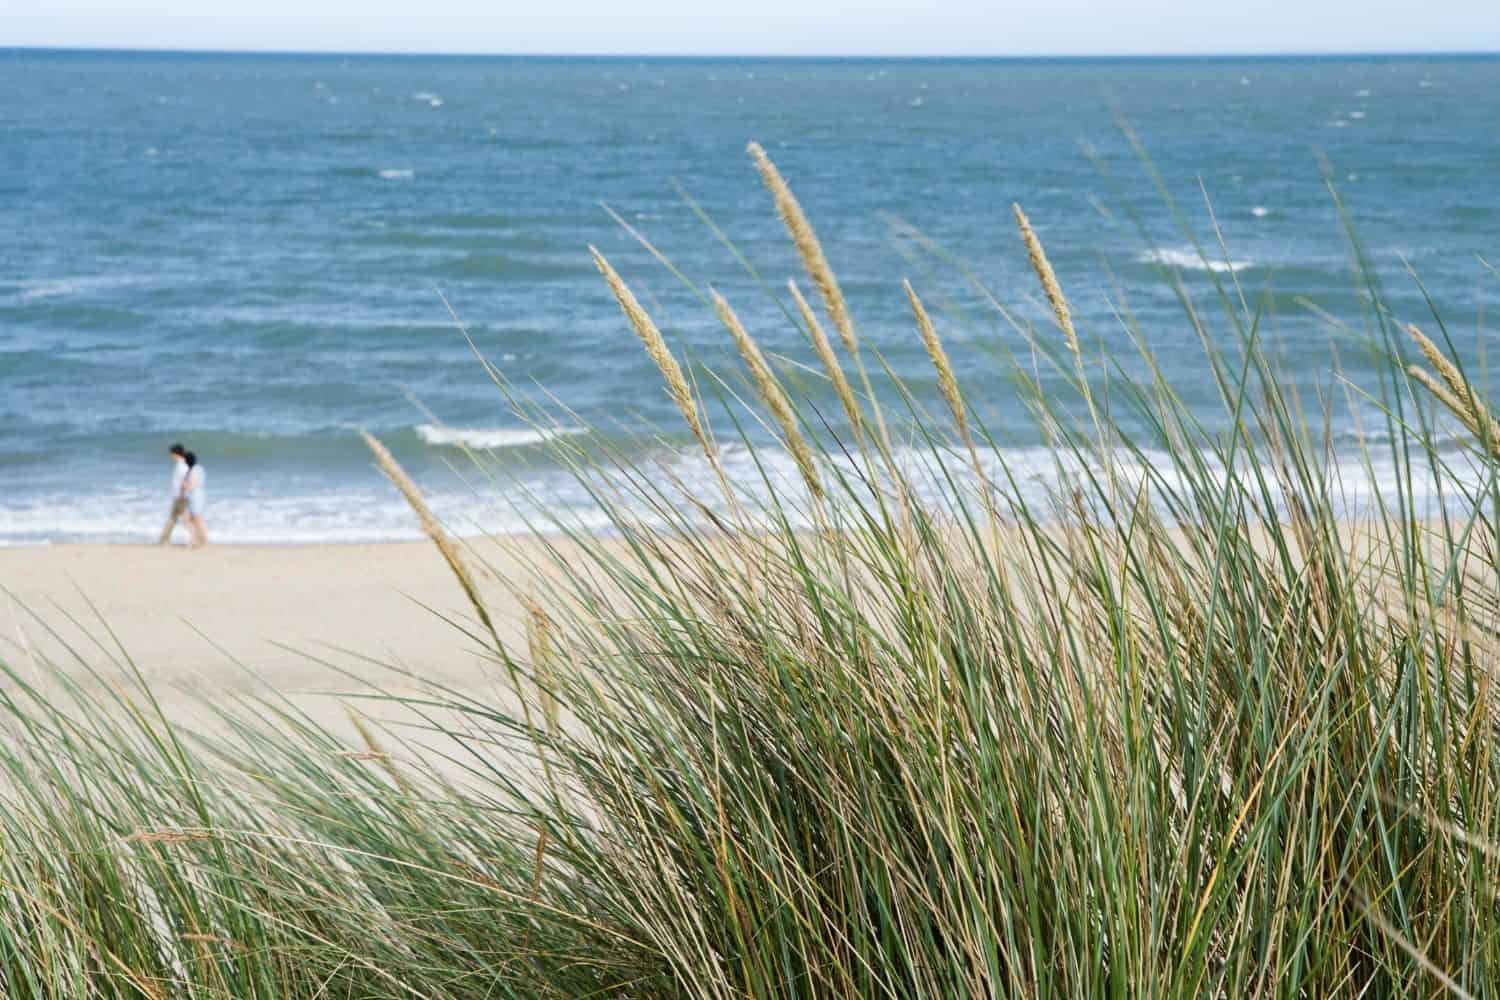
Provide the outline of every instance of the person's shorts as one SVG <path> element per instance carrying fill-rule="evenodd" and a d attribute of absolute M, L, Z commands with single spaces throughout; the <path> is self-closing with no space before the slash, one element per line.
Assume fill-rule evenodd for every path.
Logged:
<path fill-rule="evenodd" d="M 206 504 L 206 498 L 201 490 L 191 494 L 187 497 L 188 512 L 197 518 L 203 516 Z"/>

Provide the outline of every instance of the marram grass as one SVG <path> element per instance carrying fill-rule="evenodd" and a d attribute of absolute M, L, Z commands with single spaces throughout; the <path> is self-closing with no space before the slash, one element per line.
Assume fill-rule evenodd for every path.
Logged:
<path fill-rule="evenodd" d="M 532 568 L 505 582 L 515 602 L 486 607 L 463 557 L 377 441 L 373 453 L 416 508 L 482 620 L 524 624 L 514 650 L 496 625 L 495 660 L 523 675 L 527 712 L 435 685 L 410 704 L 458 752 L 459 779 L 395 734 L 348 743 L 286 706 L 220 708 L 220 737 L 191 740 L 160 718 L 145 687 L 123 693 L 60 665 L 44 694 L 16 664 L 4 664 L 0 831 L 0 996 L 20 998 L 393 997 L 1359 997 L 1500 995 L 1500 732 L 1492 690 L 1500 615 L 1492 451 L 1439 448 L 1453 421 L 1494 441 L 1481 389 L 1428 340 L 1409 379 L 1403 344 L 1383 325 L 1368 335 L 1387 366 L 1372 396 L 1394 429 L 1388 447 L 1404 480 L 1376 517 L 1346 524 L 1321 440 L 1261 349 L 1252 315 L 1228 314 L 1237 359 L 1205 343 L 1204 372 L 1222 388 L 1223 414 L 1189 413 L 1153 362 L 1149 334 L 1132 330 L 1147 374 L 1114 378 L 1096 408 L 1085 372 L 1110 369 L 1112 358 L 1085 355 L 1056 278 L 1022 216 L 1022 234 L 1061 325 L 1073 399 L 1044 394 L 1038 370 L 1010 374 L 1069 475 L 1045 506 L 1031 503 L 1006 469 L 979 467 L 993 443 L 916 293 L 903 325 L 928 348 L 948 411 L 941 421 L 900 384 L 854 395 L 810 305 L 792 297 L 855 431 L 838 441 L 720 303 L 762 403 L 779 438 L 806 448 L 821 530 L 805 531 L 793 491 L 774 489 L 753 529 L 728 530 L 670 476 L 559 452 L 596 494 L 618 537 L 526 538 Z M 703 400 L 622 278 L 595 257 L 697 443 L 715 461 Z M 810 226 L 768 157 L 752 150 L 848 353 L 854 327 Z M 899 481 L 911 464 L 859 428 L 864 415 L 908 427 L 941 493 Z M 1444 484 L 1444 508 L 1419 505 L 1418 480 Z M 1087 402 L 1087 428 L 1067 415 Z"/>

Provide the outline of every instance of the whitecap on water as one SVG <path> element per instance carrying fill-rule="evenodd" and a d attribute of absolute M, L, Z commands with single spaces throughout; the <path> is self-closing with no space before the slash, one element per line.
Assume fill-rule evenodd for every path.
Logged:
<path fill-rule="evenodd" d="M 410 169 L 402 169 L 388 168 L 379 170 L 377 174 L 381 179 L 390 180 L 409 180 L 414 178 L 414 171 Z"/>
<path fill-rule="evenodd" d="M 1217 273 L 1236 272 L 1255 266 L 1251 261 L 1231 261 L 1210 257 L 1206 259 L 1190 248 L 1163 248 L 1145 252 L 1137 258 L 1142 262 L 1166 266 L 1174 269 Z"/>
<path fill-rule="evenodd" d="M 63 279 L 56 281 L 40 283 L 23 288 L 16 297 L 20 301 L 32 301 L 69 295 L 80 290 L 81 282 L 74 280 Z"/>
<path fill-rule="evenodd" d="M 428 445 L 494 449 L 514 448 L 540 444 L 561 437 L 586 433 L 585 429 L 572 427 L 550 428 L 515 428 L 453 427 L 430 424 L 422 424 L 414 428 L 418 437 Z"/>
<path fill-rule="evenodd" d="M 1258 205 L 1251 208 L 1251 214 L 1257 218 L 1263 218 L 1269 215 L 1270 210 L 1267 207 Z"/>

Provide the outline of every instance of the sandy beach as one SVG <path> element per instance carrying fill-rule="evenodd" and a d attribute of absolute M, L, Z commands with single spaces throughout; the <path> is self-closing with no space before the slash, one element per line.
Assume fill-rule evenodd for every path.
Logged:
<path fill-rule="evenodd" d="M 169 547 L 117 545 L 59 545 L 0 549 L 0 657 L 24 678 L 46 678 L 49 661 L 74 677 L 88 676 L 81 661 L 117 683 L 128 676 L 127 655 L 173 716 L 197 719 L 205 702 L 220 703 L 236 695 L 283 693 L 319 718 L 338 719 L 344 711 L 330 692 L 352 692 L 365 680 L 398 691 L 414 688 L 386 664 L 466 690 L 478 690 L 493 678 L 476 645 L 443 616 L 466 622 L 471 612 L 448 569 L 430 543 L 414 542 L 359 545 Z M 512 604 L 493 577 L 480 573 L 487 600 L 501 630 L 516 634 Z M 474 554 L 501 573 L 525 556 L 512 539 L 507 547 L 480 541 Z"/>

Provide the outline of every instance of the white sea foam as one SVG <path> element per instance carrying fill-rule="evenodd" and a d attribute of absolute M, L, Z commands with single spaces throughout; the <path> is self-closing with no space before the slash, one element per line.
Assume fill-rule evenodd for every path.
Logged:
<path fill-rule="evenodd" d="M 412 169 L 390 168 L 378 170 L 378 176 L 383 179 L 388 180 L 409 180 L 414 178 L 415 174 Z"/>
<path fill-rule="evenodd" d="M 302 544 L 409 540 L 422 537 L 415 517 L 400 496 L 372 471 L 367 481 L 293 491 L 274 489 L 254 480 L 222 476 L 206 515 L 212 540 L 238 544 Z M 456 534 L 467 536 L 563 528 L 608 535 L 616 526 L 587 487 L 561 468 L 526 469 L 493 485 L 467 486 L 440 472 L 429 472 L 420 482 L 435 514 Z M 0 545 L 34 545 L 52 542 L 122 542 L 146 544 L 154 540 L 167 510 L 159 491 L 143 482 L 90 494 L 73 491 L 31 498 L 19 506 L 0 501 Z M 979 451 L 986 478 L 1003 490 L 1002 510 L 1020 501 L 1044 521 L 1071 504 L 1072 488 L 1081 487 L 1087 504 L 1089 475 L 1098 473 L 1098 460 L 1036 446 Z M 728 444 L 719 459 L 745 511 L 764 511 L 773 489 L 794 526 L 810 526 L 812 509 L 793 459 L 773 446 L 752 453 L 741 444 Z M 1401 476 L 1387 446 L 1367 439 L 1368 468 L 1357 445 L 1339 450 L 1326 469 L 1337 515 L 1349 518 L 1378 514 L 1378 500 L 1393 503 Z M 696 503 L 722 512 L 726 504 L 719 478 L 696 448 L 663 449 L 639 459 L 639 467 L 677 510 L 690 511 Z M 936 453 L 922 448 L 897 448 L 894 459 L 905 470 L 917 498 L 933 511 L 951 509 L 955 485 L 972 502 L 975 487 L 966 456 L 947 455 L 940 470 Z M 1453 451 L 1443 493 L 1425 470 L 1413 469 L 1410 498 L 1419 516 L 1435 516 L 1445 494 L 1451 509 L 1463 514 L 1461 485 L 1471 491 L 1484 481 L 1485 468 Z M 1132 497 L 1138 484 L 1149 481 L 1152 499 L 1161 504 L 1167 491 L 1183 489 L 1172 456 L 1155 450 L 1136 455 L 1120 451 L 1114 456 L 1115 471 Z M 850 459 L 840 457 L 824 480 L 836 496 L 842 486 L 863 490 Z M 661 525 L 658 507 L 642 501 L 631 515 L 644 525 Z M 1208 475 L 1225 480 L 1215 461 L 1206 461 Z M 1282 502 L 1272 487 L 1270 501 Z"/>
<path fill-rule="evenodd" d="M 1255 266 L 1253 261 L 1228 261 L 1210 256 L 1206 259 L 1190 248 L 1159 248 L 1142 253 L 1138 259 L 1142 262 L 1158 264 L 1179 270 L 1200 271 L 1219 273 L 1237 272 Z"/>
<path fill-rule="evenodd" d="M 484 449 L 499 449 L 521 447 L 539 444 L 561 437 L 586 433 L 585 429 L 572 427 L 552 428 L 478 428 L 450 427 L 423 423 L 415 428 L 418 437 L 427 444 L 438 446 L 457 446 Z"/>
<path fill-rule="evenodd" d="M 74 280 L 63 279 L 61 280 L 39 283 L 23 288 L 17 295 L 18 301 L 32 301 L 64 296 L 73 294 L 80 290 L 80 283 Z"/>
<path fill-rule="evenodd" d="M 140 283 L 147 279 L 140 275 L 105 274 L 101 275 L 73 276 L 35 282 L 21 286 L 14 294 L 15 301 L 27 302 L 78 295 Z"/>
<path fill-rule="evenodd" d="M 238 492 L 233 482 L 222 482 L 207 508 L 206 519 L 212 542 L 228 544 L 314 544 L 417 540 L 424 536 L 407 503 L 386 484 L 373 479 L 369 486 L 300 494 L 264 495 Z M 22 507 L 0 506 L 0 546 L 37 545 L 55 542 L 154 543 L 167 511 L 161 496 L 144 490 L 95 496 L 44 496 Z M 427 499 L 438 516 L 456 532 L 469 535 L 486 532 L 507 533 L 523 530 L 527 522 L 499 498 L 480 496 L 459 486 L 428 490 Z M 186 532 L 180 528 L 174 541 L 185 542 Z"/>
<path fill-rule="evenodd" d="M 1348 116 L 1351 119 L 1359 120 L 1366 118 L 1366 112 L 1362 110 L 1356 110 L 1350 112 Z"/>
<path fill-rule="evenodd" d="M 1267 207 L 1258 205 L 1251 208 L 1251 214 L 1257 218 L 1263 218 L 1269 215 L 1270 211 Z"/>

